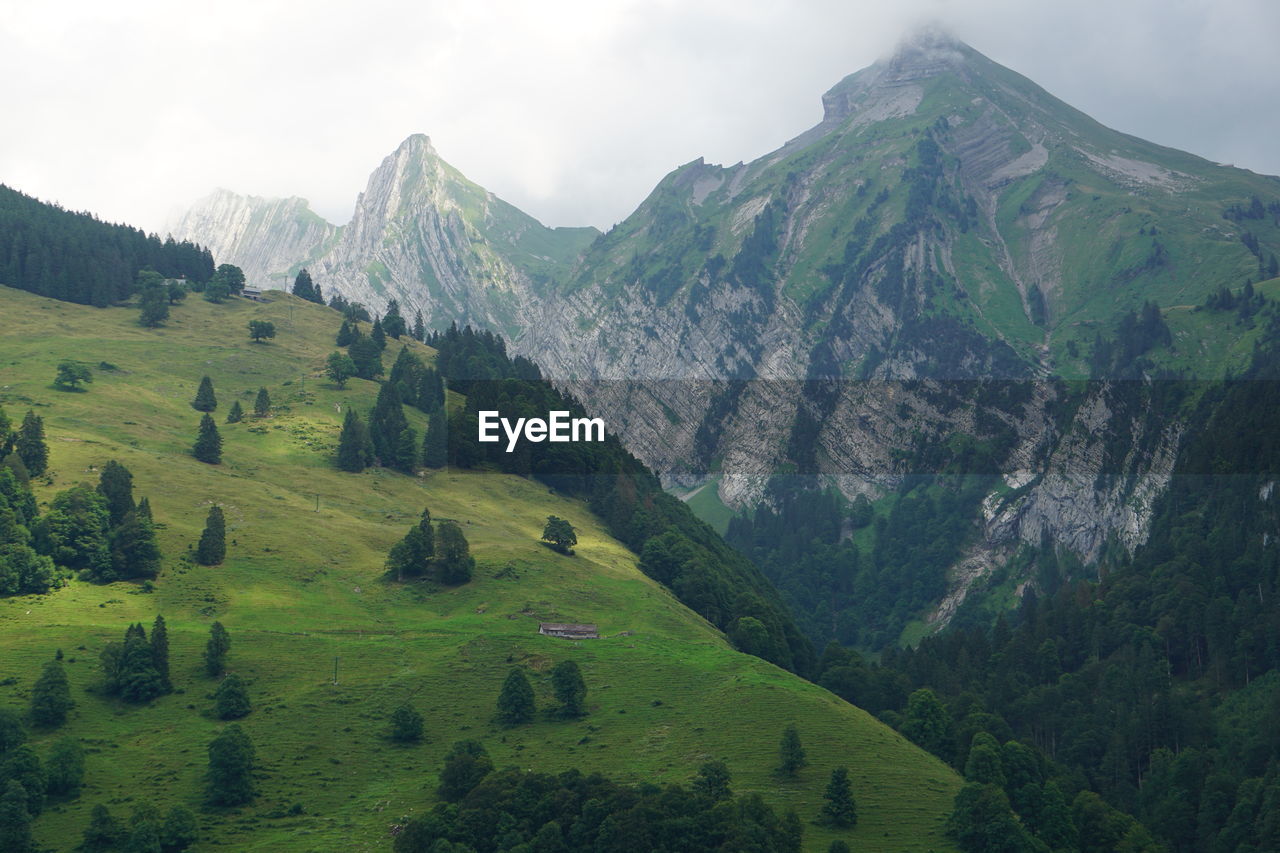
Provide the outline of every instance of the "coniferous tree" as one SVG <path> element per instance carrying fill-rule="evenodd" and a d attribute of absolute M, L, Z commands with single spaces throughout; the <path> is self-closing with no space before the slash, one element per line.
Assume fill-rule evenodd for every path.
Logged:
<path fill-rule="evenodd" d="M 271 401 L 267 389 L 261 386 L 255 399 L 254 410 L 255 417 L 262 418 L 266 417 L 270 414 L 271 406 Z"/>
<path fill-rule="evenodd" d="M 10 779 L 0 799 L 0 849 L 10 853 L 34 853 L 37 849 L 31 830 L 32 816 L 28 809 L 28 793 L 18 780 Z"/>
<path fill-rule="evenodd" d="M 36 415 L 33 410 L 28 410 L 18 431 L 14 446 L 14 451 L 25 467 L 30 476 L 37 477 L 45 473 L 48 462 L 48 448 L 46 443 L 42 418 Z"/>
<path fill-rule="evenodd" d="M 217 403 L 212 382 L 210 377 L 206 375 L 201 380 L 199 384 L 198 389 L 191 405 L 195 410 L 205 412 L 211 412 L 217 409 Z"/>
<path fill-rule="evenodd" d="M 390 299 L 386 312 L 381 319 L 383 331 L 389 337 L 397 339 L 407 334 L 406 322 L 401 314 L 397 299 Z"/>
<path fill-rule="evenodd" d="M 355 331 L 351 322 L 344 318 L 341 324 L 334 343 L 339 347 L 346 347 L 350 345 L 355 338 Z"/>
<path fill-rule="evenodd" d="M 414 743 L 420 741 L 423 735 L 424 719 L 419 712 L 406 702 L 396 709 L 391 718 L 391 738 L 397 742 L 408 743 Z"/>
<path fill-rule="evenodd" d="M 291 290 L 292 294 L 313 302 L 317 301 L 317 292 L 309 272 L 304 267 L 297 275 Z"/>
<path fill-rule="evenodd" d="M 252 710 L 246 687 L 238 675 L 232 673 L 224 677 L 214 694 L 215 711 L 219 719 L 225 720 L 240 719 L 247 715 Z"/>
<path fill-rule="evenodd" d="M 105 498 L 109 515 L 109 523 L 113 526 L 120 525 L 126 514 L 135 509 L 133 494 L 132 474 L 125 466 L 115 460 L 109 460 L 101 471 L 97 491 Z"/>
<path fill-rule="evenodd" d="M 393 365 L 387 380 L 397 385 L 403 403 L 409 405 L 417 405 L 417 393 L 420 375 L 424 370 L 421 360 L 405 345 L 401 349 Z"/>
<path fill-rule="evenodd" d="M 153 664 L 160 678 L 165 693 L 172 692 L 172 684 L 170 675 L 169 644 L 167 633 L 167 626 L 162 615 L 157 615 L 153 625 L 150 640 Z"/>
<path fill-rule="evenodd" d="M 430 417 L 423 444 L 423 466 L 437 470 L 446 466 L 448 453 L 446 432 L 447 426 L 447 418 L 442 409 Z"/>
<path fill-rule="evenodd" d="M 399 582 L 406 576 L 419 577 L 426 573 L 434 553 L 434 535 L 431 524 L 429 509 L 424 509 L 420 522 L 410 529 L 404 538 L 395 544 L 389 553 L 386 565 L 389 574 L 394 574 Z"/>
<path fill-rule="evenodd" d="M 395 444 L 392 465 L 395 469 L 407 474 L 413 474 L 416 469 L 419 454 L 416 432 L 410 427 L 405 427 L 401 432 Z"/>
<path fill-rule="evenodd" d="M 53 747 L 46 765 L 47 793 L 55 795 L 72 795 L 78 792 L 82 784 L 85 770 L 84 752 L 77 739 L 72 737 L 65 737 L 58 740 Z"/>
<path fill-rule="evenodd" d="M 398 458 L 398 442 L 403 431 L 408 428 L 408 422 L 404 414 L 397 384 L 386 382 L 381 385 L 375 405 L 370 416 L 369 431 L 375 454 L 380 465 L 393 468 Z"/>
<path fill-rule="evenodd" d="M 806 754 L 802 746 L 796 726 L 794 724 L 786 727 L 783 733 L 779 751 L 780 759 L 780 764 L 777 770 L 780 775 L 789 778 L 795 778 L 799 770 L 808 765 Z"/>
<path fill-rule="evenodd" d="M 425 326 L 421 310 L 416 310 L 412 328 L 412 335 L 414 339 L 420 342 L 425 341 Z"/>
<path fill-rule="evenodd" d="M 827 826 L 846 829 L 856 827 L 857 819 L 856 805 L 852 795 L 848 777 L 848 770 L 844 767 L 839 767 L 832 771 L 831 778 L 824 794 L 825 802 L 820 813 L 820 822 Z"/>
<path fill-rule="evenodd" d="M 256 795 L 256 787 L 253 777 L 255 751 L 251 741 L 238 724 L 234 723 L 225 728 L 208 746 L 209 763 L 206 778 L 206 800 L 211 806 L 235 806 L 251 802 Z"/>
<path fill-rule="evenodd" d="M 154 271 L 145 270 L 138 273 L 137 282 L 139 293 L 139 324 L 148 328 L 155 328 L 163 325 L 169 316 L 171 304 L 168 291 L 163 277 Z"/>
<path fill-rule="evenodd" d="M 120 696 L 128 702 L 145 702 L 157 697 L 166 692 L 163 682 L 155 666 L 151 646 L 146 637 L 144 629 L 140 623 L 131 628 L 126 637 L 119 660 L 118 688 Z"/>
<path fill-rule="evenodd" d="M 41 674 L 33 686 L 30 701 L 30 719 L 35 725 L 46 728 L 52 728 L 62 725 L 74 704 L 71 697 L 69 683 L 61 661 L 53 660 L 45 664 Z"/>
<path fill-rule="evenodd" d="M 225 540 L 225 520 L 223 512 L 220 506 L 212 505 L 208 513 L 206 523 L 196 550 L 196 559 L 200 564 L 208 566 L 221 564 L 225 558 L 226 549 Z"/>
<path fill-rule="evenodd" d="M 222 441 L 215 423 L 207 412 L 202 416 L 196 441 L 192 449 L 192 454 L 197 460 L 210 464 L 220 464 L 221 458 Z"/>
<path fill-rule="evenodd" d="M 235 400 L 229 410 L 225 421 L 229 424 L 242 422 L 244 416 L 244 412 L 239 400 Z"/>
<path fill-rule="evenodd" d="M 573 718 L 581 717 L 586 711 L 585 701 L 586 695 L 586 687 L 580 669 L 574 660 L 566 660 L 556 665 L 550 673 L 554 690 L 560 705 L 560 715 Z"/>
<path fill-rule="evenodd" d="M 154 578 L 159 574 L 161 563 L 161 554 L 151 518 L 144 516 L 135 509 L 127 513 L 121 522 L 109 535 L 109 545 L 111 560 L 111 571 L 115 579 L 132 578 Z"/>
<path fill-rule="evenodd" d="M 374 379 L 382 375 L 384 370 L 381 358 L 381 350 L 371 337 L 359 333 L 352 341 L 348 349 L 349 355 L 356 366 L 357 376 L 364 379 Z"/>
<path fill-rule="evenodd" d="M 340 470 L 357 473 L 362 471 L 373 462 L 373 447 L 367 428 L 354 409 L 348 407 L 339 440 L 336 462 Z"/>
<path fill-rule="evenodd" d="M 370 340 L 377 346 L 379 353 L 383 352 L 386 347 L 386 337 L 385 328 L 382 322 L 382 318 L 378 318 L 374 320 L 370 334 Z"/>
<path fill-rule="evenodd" d="M 443 382 L 438 371 L 432 368 L 425 368 L 418 373 L 418 386 L 415 392 L 414 397 L 416 407 L 428 414 L 434 414 L 442 409 L 445 399 Z"/>
<path fill-rule="evenodd" d="M 139 502 L 136 508 L 136 511 L 139 517 L 153 523 L 153 518 L 149 500 L 145 495 Z"/>
<path fill-rule="evenodd" d="M 206 673 L 212 676 L 221 675 L 225 669 L 226 659 L 231 643 L 229 635 L 220 622 L 215 621 L 211 627 L 210 637 L 207 643 L 204 657 Z"/>
<path fill-rule="evenodd" d="M 504 683 L 497 702 L 497 720 L 505 725 L 512 726 L 532 722 L 535 712 L 535 702 L 532 688 L 522 668 L 516 667 L 511 670 Z"/>
<path fill-rule="evenodd" d="M 448 585 L 456 585 L 468 582 L 471 578 L 476 560 L 469 554 L 469 546 L 458 524 L 450 519 L 440 522 L 436 537 L 436 558 L 435 563 L 437 578 L 441 583 Z"/>

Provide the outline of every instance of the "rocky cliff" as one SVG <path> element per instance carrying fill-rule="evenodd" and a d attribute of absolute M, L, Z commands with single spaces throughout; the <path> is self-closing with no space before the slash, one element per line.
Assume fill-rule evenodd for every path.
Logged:
<path fill-rule="evenodd" d="M 1207 295 L 1257 277 L 1280 244 L 1280 183 L 1111 131 L 969 47 L 934 31 L 909 39 L 890 57 L 841 81 L 823 97 L 823 122 L 753 163 L 724 167 L 694 160 L 665 177 L 631 217 L 601 236 L 588 229 L 548 229 L 460 176 L 437 156 L 424 136 L 411 137 L 375 171 L 351 221 L 310 261 L 322 285 L 379 308 L 389 297 L 422 309 L 431 324 L 467 319 L 501 331 L 611 425 L 670 484 L 693 485 L 715 475 L 721 500 L 738 509 L 761 500 L 770 478 L 781 471 L 813 474 L 849 495 L 886 496 L 912 474 L 954 472 L 1000 476 L 974 520 L 974 537 L 934 618 L 946 618 L 972 581 L 1024 543 L 1050 543 L 1090 562 L 1111 542 L 1130 549 L 1145 538 L 1153 501 L 1168 481 L 1182 432 L 1177 422 L 1153 423 L 1143 415 L 1145 389 L 1156 377 L 1217 378 L 1240 363 L 1260 331 L 1195 310 Z M 182 235 L 230 249 L 231 260 L 269 255 L 270 239 L 256 244 L 214 220 Z"/>

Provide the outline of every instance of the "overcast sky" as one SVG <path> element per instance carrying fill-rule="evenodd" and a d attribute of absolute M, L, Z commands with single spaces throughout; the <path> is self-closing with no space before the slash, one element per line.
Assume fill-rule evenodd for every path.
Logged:
<path fill-rule="evenodd" d="M 151 229 L 216 186 L 263 196 L 301 195 L 332 222 L 346 222 L 371 170 L 410 133 L 427 132 L 442 156 L 480 184 L 551 225 L 610 225 L 626 216 L 666 172 L 696 157 L 727 164 L 764 154 L 821 119 L 820 95 L 842 77 L 875 61 L 914 23 L 936 21 L 979 50 L 1114 128 L 1261 172 L 1280 174 L 1280 3 L 1270 0 L 1070 0 L 1052 4 L 1022 0 L 903 0 L 890 12 L 882 0 L 643 0 L 506 0 L 333 3 L 224 0 L 200 3 L 94 2 L 9 3 L 0 19 L 0 181 L 35 196 Z"/>

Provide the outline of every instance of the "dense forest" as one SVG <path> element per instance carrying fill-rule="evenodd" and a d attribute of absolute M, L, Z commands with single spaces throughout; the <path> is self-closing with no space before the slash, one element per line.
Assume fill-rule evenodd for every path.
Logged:
<path fill-rule="evenodd" d="M 163 241 L 136 228 L 102 222 L 91 214 L 68 211 L 0 185 L 0 284 L 67 301 L 104 307 L 127 298 L 132 292 L 138 271 L 149 267 L 167 278 L 185 278 L 194 282 L 208 282 L 215 270 L 210 250 L 189 242 Z"/>
<path fill-rule="evenodd" d="M 959 800 L 953 830 L 966 850 L 1033 849 L 1218 851 L 1229 853 L 1280 849 L 1280 553 L 1280 516 L 1274 492 L 1280 465 L 1280 387 L 1272 380 L 1280 348 L 1273 343 L 1258 350 L 1248 371 L 1236 380 L 1191 387 L 1183 382 L 1145 399 L 1159 418 L 1190 409 L 1189 440 L 1181 450 L 1169 488 L 1158 504 L 1149 539 L 1130 559 L 1120 548 L 1089 579 L 1048 541 L 1019 555 L 1035 581 L 1016 612 L 992 618 L 988 609 L 961 610 L 948 630 L 922 641 L 915 650 L 888 644 L 877 663 L 832 642 L 818 663 L 818 682 L 880 717 L 954 766 L 972 783 Z M 795 548 L 801 572 L 790 595 L 840 594 L 863 573 L 855 545 L 840 542 L 840 528 L 854 515 L 865 526 L 870 508 L 841 508 L 839 498 L 815 491 L 791 495 L 778 491 L 780 507 L 736 524 L 730 538 L 776 561 Z M 912 600 L 906 580 L 893 586 L 899 603 Z M 935 515 L 925 534 L 942 536 L 944 516 Z M 1002 832 L 971 832 L 975 821 L 1004 826 Z M 807 535 L 827 543 L 798 548 Z M 914 490 L 898 496 L 896 513 Z M 779 548 L 760 549 L 773 536 Z"/>

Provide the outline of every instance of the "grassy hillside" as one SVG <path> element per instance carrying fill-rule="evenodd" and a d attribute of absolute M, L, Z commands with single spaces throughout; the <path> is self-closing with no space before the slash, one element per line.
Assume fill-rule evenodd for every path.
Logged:
<path fill-rule="evenodd" d="M 46 847 L 71 849 L 100 801 L 124 818 L 136 803 L 199 805 L 206 746 L 221 726 L 210 713 L 213 684 L 200 670 L 200 654 L 213 619 L 232 633 L 230 668 L 248 681 L 255 710 L 243 723 L 258 749 L 261 794 L 253 806 L 229 812 L 200 812 L 203 850 L 387 850 L 390 824 L 430 806 L 442 757 L 454 740 L 483 740 L 498 766 L 601 771 L 626 781 L 685 782 L 703 760 L 723 759 L 733 772 L 735 791 L 759 791 L 777 808 L 796 808 L 806 823 L 806 849 L 823 850 L 835 836 L 812 825 L 831 768 L 849 765 L 861 819 L 850 845 L 861 850 L 948 850 L 940 830 L 960 782 L 952 771 L 858 709 L 768 663 L 734 652 L 722 636 L 636 569 L 636 557 L 604 533 L 582 504 L 561 498 L 535 482 L 493 473 L 438 471 L 416 478 L 380 471 L 345 475 L 329 465 L 345 406 L 372 407 L 377 385 L 356 379 L 342 392 L 320 377 L 338 323 L 335 313 L 277 292 L 265 306 L 240 300 L 216 307 L 194 298 L 175 308 L 165 329 L 142 329 L 131 309 L 92 309 L 0 287 L 0 403 L 17 420 L 31 406 L 45 418 L 52 474 L 35 485 L 41 501 L 77 482 L 94 482 L 103 463 L 116 458 L 133 471 L 136 495 L 150 497 L 166 559 L 153 593 L 129 582 L 97 587 L 76 581 L 48 596 L 0 599 L 0 705 L 22 709 L 42 661 L 63 648 L 77 706 L 63 730 L 34 738 L 42 755 L 54 737 L 70 733 L 89 751 L 85 791 L 77 800 L 49 806 L 34 828 Z M 147 706 L 131 706 L 85 691 L 98 681 L 97 652 L 135 620 L 149 624 L 159 612 L 169 623 L 176 692 Z M 383 581 L 382 560 L 424 507 L 462 524 L 478 563 L 473 582 L 452 591 Z M 571 656 L 587 678 L 590 715 L 578 722 L 543 721 L 508 731 L 490 722 L 501 681 L 513 662 L 531 667 L 540 703 L 550 703 L 549 667 Z M 188 403 L 205 373 L 215 382 L 224 464 L 206 466 L 187 455 L 200 416 Z M 185 559 L 213 502 L 227 512 L 228 558 L 222 567 L 202 568 Z M 389 712 L 407 698 L 427 716 L 427 743 L 394 747 L 385 737 Z M 783 727 L 795 721 L 812 763 L 794 783 L 771 776 Z M 548 513 L 568 518 L 580 531 L 576 557 L 557 555 L 536 542 Z M 596 621 L 605 638 L 580 644 L 537 635 L 538 620 Z M 76 358 L 94 367 L 95 380 L 83 394 L 52 389 L 56 363 Z M 276 408 L 272 418 L 225 426 L 225 413 L 235 397 L 249 411 L 259 385 L 268 388 Z M 274 321 L 280 333 L 271 344 L 250 344 L 244 328 L 251 316 Z"/>

